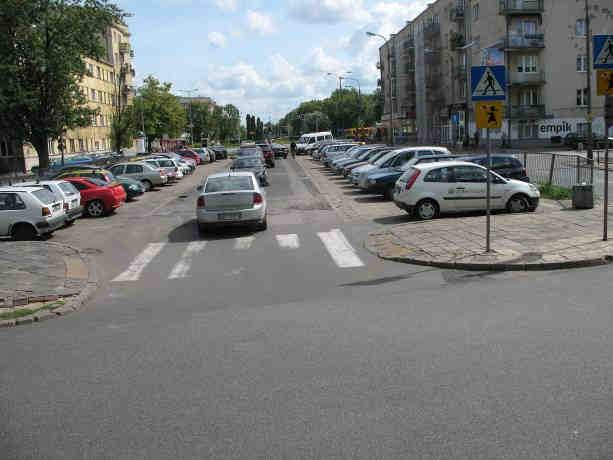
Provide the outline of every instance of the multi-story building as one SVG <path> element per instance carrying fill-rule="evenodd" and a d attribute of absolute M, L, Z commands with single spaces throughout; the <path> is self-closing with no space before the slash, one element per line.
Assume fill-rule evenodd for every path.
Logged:
<path fill-rule="evenodd" d="M 100 60 L 84 59 L 88 71 L 79 84 L 87 101 L 88 107 L 98 109 L 98 115 L 93 117 L 90 126 L 68 130 L 63 137 L 64 141 L 66 154 L 87 153 L 99 151 L 108 151 L 112 150 L 111 129 L 111 123 L 114 111 L 119 103 L 123 106 L 131 103 L 134 93 L 133 81 L 135 76 L 135 72 L 132 61 L 134 54 L 130 44 L 130 34 L 126 25 L 120 23 L 108 28 L 104 36 L 105 54 Z M 25 162 L 26 170 L 37 163 L 37 155 L 35 150 L 27 143 L 24 147 Z M 49 147 L 50 156 L 58 155 L 60 151 L 58 141 L 49 140 Z"/>
<path fill-rule="evenodd" d="M 392 94 L 395 134 L 406 132 L 404 126 L 414 126 L 420 143 L 460 143 L 467 137 L 473 138 L 476 131 L 470 85 L 470 67 L 482 65 L 505 65 L 507 78 L 504 127 L 491 133 L 494 139 L 510 139 L 515 143 L 548 143 L 553 136 L 563 136 L 571 132 L 586 132 L 588 116 L 587 67 L 586 49 L 587 43 L 584 3 L 571 0 L 437 0 L 431 4 L 380 49 L 381 84 L 386 98 L 383 121 L 390 121 L 389 90 Z M 591 34 L 605 33 L 613 29 L 613 20 L 603 5 L 592 4 Z M 595 81 L 593 77 L 591 98 L 594 133 L 604 134 L 603 105 L 604 99 L 596 94 Z M 386 65 L 388 50 L 398 59 L 414 63 L 413 84 L 401 84 L 404 67 Z M 400 55 L 398 48 L 402 42 L 411 43 L 410 53 Z M 414 111 L 402 111 L 402 100 L 414 105 Z"/>

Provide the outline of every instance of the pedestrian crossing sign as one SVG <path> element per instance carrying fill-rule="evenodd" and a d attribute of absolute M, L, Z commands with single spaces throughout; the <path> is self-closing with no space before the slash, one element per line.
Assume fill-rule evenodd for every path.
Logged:
<path fill-rule="evenodd" d="M 479 101 L 506 100 L 506 77 L 505 66 L 476 66 L 471 68 L 471 78 L 472 100 Z"/>
<path fill-rule="evenodd" d="M 476 122 L 476 128 L 482 128 L 499 129 L 502 127 L 503 111 L 503 103 L 499 101 L 493 101 L 491 102 L 479 102 L 475 104 Z"/>
<path fill-rule="evenodd" d="M 597 94 L 600 96 L 613 96 L 613 69 L 611 70 L 597 70 Z"/>
<path fill-rule="evenodd" d="M 594 59 L 593 65 L 594 69 L 613 69 L 613 35 L 596 35 L 593 37 Z"/>

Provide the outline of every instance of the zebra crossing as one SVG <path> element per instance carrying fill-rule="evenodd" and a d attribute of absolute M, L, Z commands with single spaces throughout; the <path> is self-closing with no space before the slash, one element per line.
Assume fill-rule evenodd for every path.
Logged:
<path fill-rule="evenodd" d="M 217 244 L 217 241 L 208 241 L 204 240 L 185 243 L 170 243 L 164 242 L 150 243 L 133 259 L 125 270 L 111 280 L 116 283 L 134 282 L 140 280 L 147 268 L 155 264 L 157 260 L 166 258 L 160 254 L 169 246 L 182 246 L 179 258 L 172 267 L 167 277 L 168 280 L 177 280 L 189 277 L 193 266 L 197 261 L 206 256 L 208 250 Z M 355 269 L 365 265 L 349 241 L 340 229 L 334 229 L 324 232 L 317 232 L 315 237 L 311 235 L 312 240 L 317 240 L 335 266 L 342 269 Z M 312 248 L 305 247 L 304 241 L 309 235 L 287 234 L 275 234 L 273 241 L 277 249 L 283 253 L 303 250 L 312 252 Z M 265 236 L 259 237 L 251 236 L 235 237 L 231 243 L 232 250 L 237 254 L 246 253 L 257 249 L 259 244 L 270 244 L 270 237 Z M 228 245 L 223 239 L 221 244 Z"/>

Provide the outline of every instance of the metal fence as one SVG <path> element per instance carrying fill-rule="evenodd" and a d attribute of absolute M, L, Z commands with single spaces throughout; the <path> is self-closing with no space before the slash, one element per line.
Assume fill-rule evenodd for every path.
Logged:
<path fill-rule="evenodd" d="M 585 156 L 573 153 L 555 152 L 523 152 L 514 154 L 524 165 L 532 183 L 548 184 L 566 187 L 571 187 L 578 184 L 592 184 L 594 179 L 594 165 Z"/>

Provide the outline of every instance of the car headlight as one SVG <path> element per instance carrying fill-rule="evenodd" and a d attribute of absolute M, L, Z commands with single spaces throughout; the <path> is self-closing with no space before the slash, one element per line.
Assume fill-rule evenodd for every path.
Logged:
<path fill-rule="evenodd" d="M 528 184 L 531 191 L 536 192 L 538 192 L 538 188 L 532 184 Z"/>

